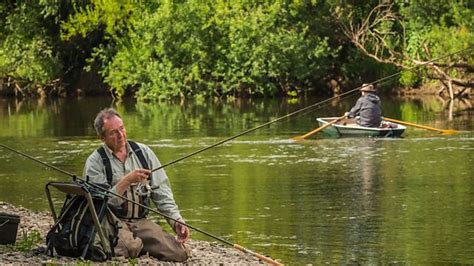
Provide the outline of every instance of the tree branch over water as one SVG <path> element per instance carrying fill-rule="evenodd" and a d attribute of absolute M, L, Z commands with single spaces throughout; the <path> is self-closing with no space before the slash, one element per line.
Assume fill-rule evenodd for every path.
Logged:
<path fill-rule="evenodd" d="M 442 37 L 450 37 L 458 42 L 465 42 L 460 47 L 467 48 L 472 41 L 462 38 L 466 36 L 464 24 L 456 24 L 455 20 L 449 25 L 432 25 L 420 27 L 419 22 L 409 16 L 417 8 L 416 4 L 406 7 L 402 5 L 395 7 L 393 3 L 382 3 L 362 12 L 354 7 L 340 8 L 335 13 L 343 32 L 360 51 L 377 62 L 394 65 L 405 70 L 414 71 L 417 76 L 440 81 L 444 88 L 439 92 L 448 91 L 450 99 L 460 96 L 467 90 L 474 87 L 473 71 L 474 65 L 468 62 L 473 62 L 472 50 L 467 50 L 449 57 L 445 57 L 441 62 L 430 62 L 452 51 L 443 48 L 443 46 L 450 46 L 449 40 L 441 41 Z M 446 6 L 440 5 L 432 9 L 441 13 L 447 8 L 449 12 L 455 13 L 453 3 Z M 424 67 L 413 70 L 414 65 Z M 444 16 L 454 15 L 449 13 Z M 473 36 L 468 31 L 467 35 Z"/>

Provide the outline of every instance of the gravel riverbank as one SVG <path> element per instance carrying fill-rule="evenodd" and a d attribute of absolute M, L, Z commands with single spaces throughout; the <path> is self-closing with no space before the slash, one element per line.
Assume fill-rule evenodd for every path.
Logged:
<path fill-rule="evenodd" d="M 20 222 L 17 237 L 17 244 L 26 234 L 37 231 L 41 234 L 42 241 L 29 251 L 17 251 L 8 246 L 0 245 L 0 264 L 47 264 L 51 263 L 68 264 L 80 261 L 76 259 L 67 257 L 49 257 L 41 252 L 45 247 L 45 236 L 53 222 L 51 215 L 47 212 L 35 212 L 22 207 L 16 207 L 10 204 L 4 202 L 0 202 L 0 212 L 10 214 L 15 214 L 20 216 Z M 198 264 L 202 265 L 217 264 L 259 265 L 264 263 L 253 256 L 244 253 L 215 242 L 200 241 L 191 239 L 187 242 L 187 246 L 191 249 L 191 257 L 184 263 L 173 263 L 161 261 L 145 255 L 140 257 L 132 262 L 140 264 L 169 265 L 185 265 Z M 128 260 L 122 257 L 112 258 L 112 263 L 129 264 Z"/>

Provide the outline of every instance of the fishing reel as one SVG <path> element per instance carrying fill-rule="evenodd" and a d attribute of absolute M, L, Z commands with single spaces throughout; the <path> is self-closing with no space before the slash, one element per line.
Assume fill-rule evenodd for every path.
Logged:
<path fill-rule="evenodd" d="M 152 189 L 149 183 L 150 182 L 145 182 L 147 183 L 139 183 L 136 188 L 135 190 L 137 195 L 141 196 L 145 196 L 149 197 L 151 194 Z"/>

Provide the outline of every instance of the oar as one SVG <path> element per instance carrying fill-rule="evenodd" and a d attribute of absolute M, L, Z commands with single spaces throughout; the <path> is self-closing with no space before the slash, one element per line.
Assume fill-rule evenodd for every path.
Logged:
<path fill-rule="evenodd" d="M 446 129 L 440 129 L 422 125 L 417 124 L 409 122 L 402 121 L 390 118 L 384 117 L 383 120 L 400 124 L 410 126 L 416 127 L 429 130 L 436 131 L 443 134 L 455 134 L 460 132 L 456 130 Z"/>
<path fill-rule="evenodd" d="M 292 138 L 293 140 L 298 141 L 306 138 L 312 135 L 317 133 L 322 130 L 343 119 L 347 117 L 347 115 L 344 115 L 340 117 L 334 120 L 333 120 L 326 124 L 312 131 L 305 134 L 306 135 L 297 136 Z"/>

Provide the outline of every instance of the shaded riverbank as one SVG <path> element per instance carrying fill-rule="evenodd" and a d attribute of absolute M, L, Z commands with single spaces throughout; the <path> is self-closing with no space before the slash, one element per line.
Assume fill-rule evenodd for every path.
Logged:
<path fill-rule="evenodd" d="M 19 215 L 21 220 L 19 225 L 17 237 L 17 245 L 25 236 L 25 234 L 30 234 L 36 231 L 40 233 L 42 240 L 41 242 L 28 251 L 20 251 L 8 246 L 0 245 L 0 262 L 3 264 L 36 264 L 55 263 L 66 264 L 80 262 L 80 260 L 67 257 L 51 257 L 46 255 L 42 252 L 45 248 L 45 238 L 48 231 L 53 222 L 51 215 L 47 212 L 35 212 L 22 207 L 16 207 L 8 203 L 0 202 L 0 212 Z M 198 264 L 202 265 L 217 264 L 256 265 L 265 264 L 254 257 L 236 250 L 225 247 L 218 243 L 194 240 L 191 240 L 186 243 L 191 250 L 191 257 L 184 263 L 176 263 L 161 261 L 146 255 L 139 257 L 134 263 L 142 264 L 177 265 L 183 265 Z M 126 264 L 130 262 L 121 256 L 108 261 L 114 263 Z"/>

